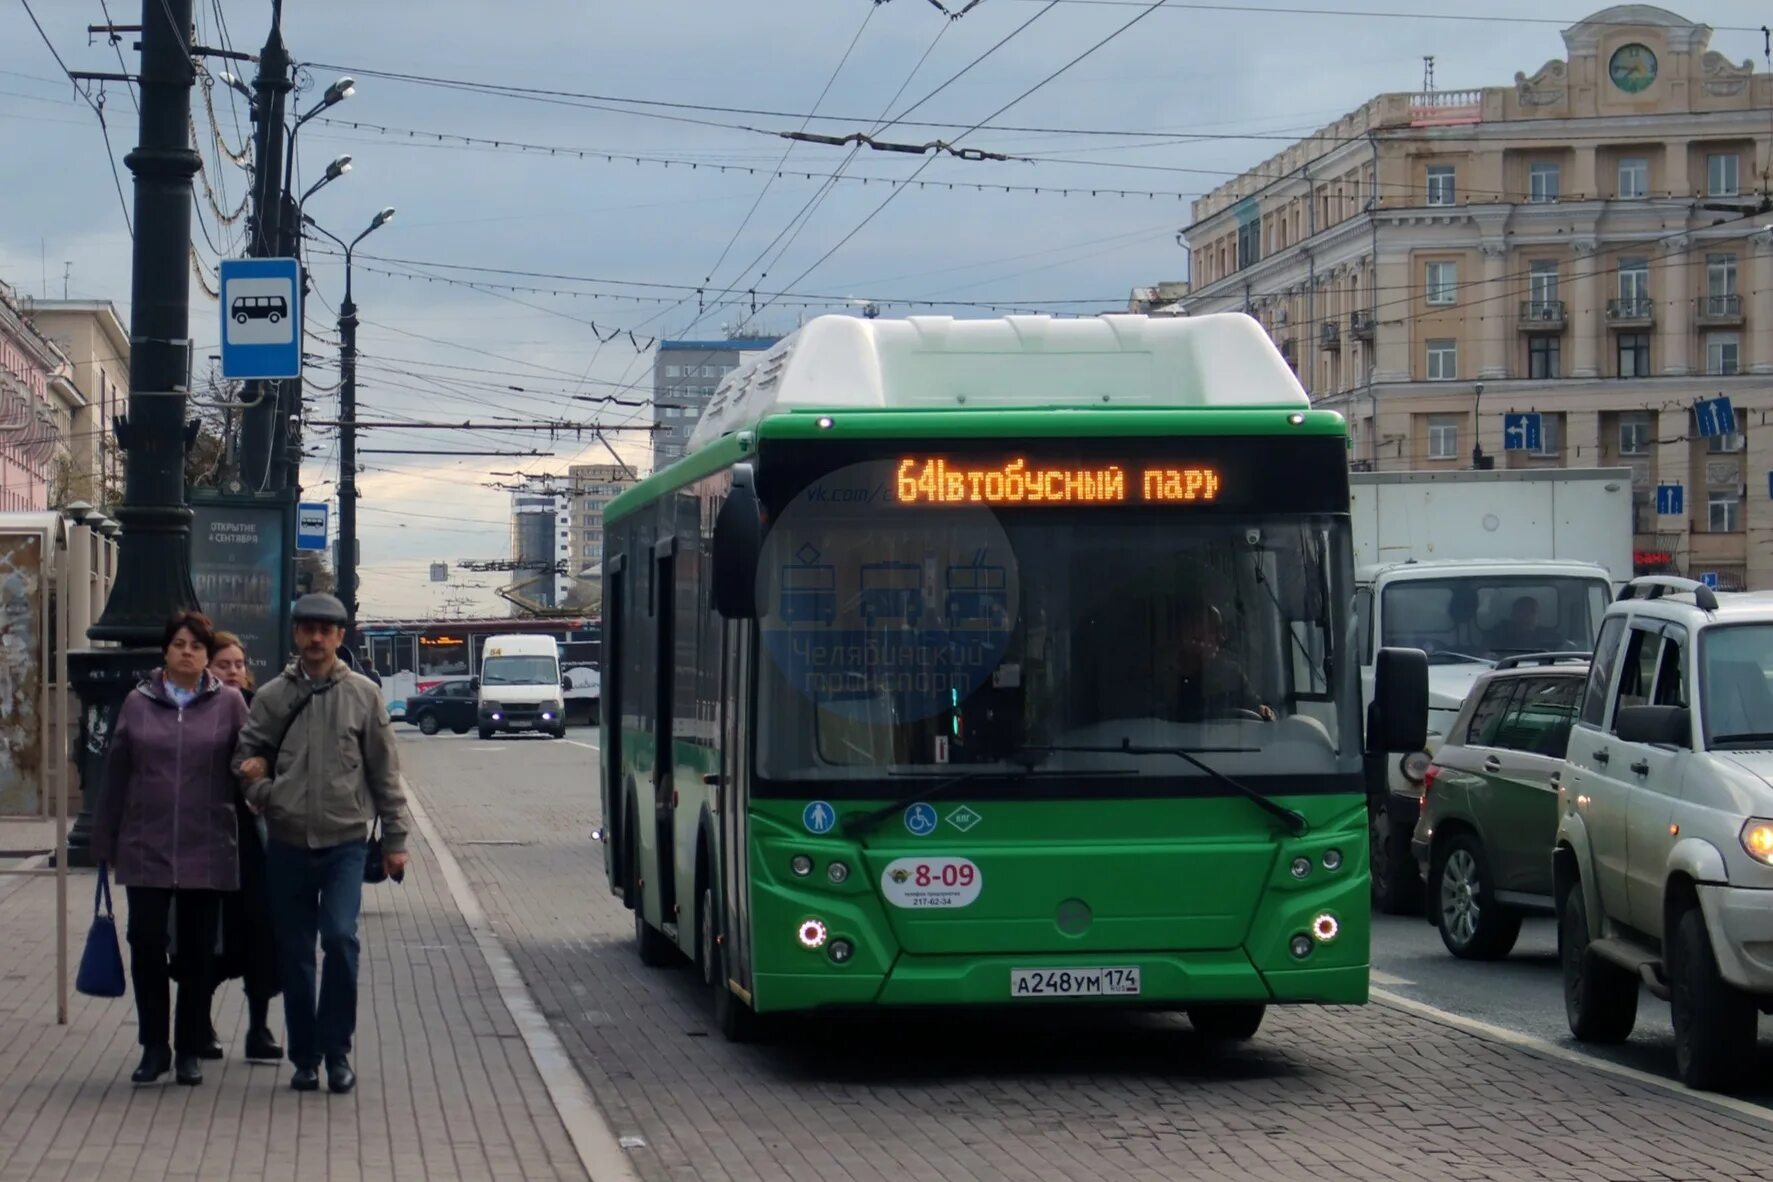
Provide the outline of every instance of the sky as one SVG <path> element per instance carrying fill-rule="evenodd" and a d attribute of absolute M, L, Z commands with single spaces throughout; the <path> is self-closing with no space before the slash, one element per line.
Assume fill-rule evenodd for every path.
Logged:
<path fill-rule="evenodd" d="M 1441 90 L 1506 84 L 1565 52 L 1558 32 L 1604 6 L 1541 1 L 1269 0 L 1261 5 L 1144 0 L 285 0 L 284 35 L 303 64 L 300 112 L 343 74 L 356 93 L 304 125 L 296 168 L 304 190 L 348 153 L 349 173 L 310 199 L 306 211 L 347 241 L 392 205 L 398 213 L 358 247 L 359 416 L 366 420 L 601 423 L 610 429 L 648 423 L 652 341 L 790 332 L 804 318 L 878 303 L 882 314 L 1002 315 L 1005 310 L 1122 311 L 1132 287 L 1185 277 L 1187 202 L 1380 93 L 1421 88 L 1425 53 Z M 0 279 L 33 296 L 110 299 L 128 323 L 130 236 L 117 188 L 136 135 L 134 97 L 107 83 L 100 119 L 62 76 L 24 1 L 0 0 Z M 509 474 L 561 472 L 609 456 L 588 432 L 376 430 L 359 432 L 359 448 L 546 453 L 465 457 L 360 454 L 361 603 L 365 616 L 505 615 L 495 589 L 505 578 L 456 570 L 455 563 L 510 557 Z M 131 37 L 115 48 L 86 28 L 143 18 L 132 0 L 27 0 L 70 70 L 136 67 Z M 344 269 L 324 237 L 309 242 L 309 418 L 337 420 L 336 314 Z M 222 84 L 194 93 L 194 117 L 209 187 L 223 214 L 239 206 L 248 176 L 230 160 L 250 134 L 244 103 Z M 1763 69 L 1763 6 L 1735 0 L 1672 7 L 1714 27 L 1712 48 Z M 270 0 L 198 0 L 198 41 L 256 53 L 270 26 Z M 938 140 L 1016 160 L 926 157 L 783 140 L 782 131 L 922 144 Z M 243 225 L 213 211 L 196 188 L 203 225 L 193 232 L 210 275 L 218 258 L 242 254 Z M 310 427 L 303 499 L 331 499 L 338 473 L 335 431 Z M 216 351 L 218 307 L 193 283 L 192 332 L 200 359 Z M 644 432 L 607 433 L 630 462 L 646 469 Z M 451 563 L 451 582 L 428 581 L 432 562 Z"/>

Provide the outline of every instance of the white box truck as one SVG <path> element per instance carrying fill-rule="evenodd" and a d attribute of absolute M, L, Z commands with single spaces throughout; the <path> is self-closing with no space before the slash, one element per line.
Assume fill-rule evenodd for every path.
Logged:
<path fill-rule="evenodd" d="M 1391 752 L 1368 760 L 1374 907 L 1400 915 L 1421 908 L 1420 877 L 1408 845 L 1420 807 L 1422 777 L 1438 744 L 1477 677 L 1502 657 L 1540 651 L 1588 651 L 1612 591 L 1632 578 L 1631 474 L 1627 468 L 1351 473 L 1351 513 L 1357 577 L 1357 619 L 1364 691 L 1371 702 L 1373 656 L 1382 645 L 1418 648 L 1430 659 L 1429 743 L 1423 752 Z"/>

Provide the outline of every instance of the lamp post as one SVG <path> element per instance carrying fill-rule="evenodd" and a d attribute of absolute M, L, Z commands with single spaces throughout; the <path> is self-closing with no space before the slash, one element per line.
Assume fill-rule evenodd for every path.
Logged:
<path fill-rule="evenodd" d="M 1478 381 L 1475 385 L 1472 458 L 1474 470 L 1486 470 L 1493 467 L 1493 460 L 1486 456 L 1481 445 L 1481 398 L 1484 391 L 1484 384 Z"/>
<path fill-rule="evenodd" d="M 336 582 L 348 616 L 347 643 L 356 645 L 355 623 L 357 618 L 356 433 L 355 422 L 357 309 L 353 299 L 352 262 L 356 245 L 394 218 L 395 208 L 390 206 L 377 213 L 367 228 L 348 243 L 322 228 L 310 217 L 303 215 L 302 222 L 338 245 L 343 251 L 345 263 L 345 288 L 338 321 L 341 344 L 340 431 L 338 488 L 339 492 L 339 534 Z"/>

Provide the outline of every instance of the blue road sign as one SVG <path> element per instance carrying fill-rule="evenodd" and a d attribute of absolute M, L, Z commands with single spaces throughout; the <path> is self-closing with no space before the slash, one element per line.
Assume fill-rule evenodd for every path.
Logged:
<path fill-rule="evenodd" d="M 328 528 L 328 505 L 324 503 L 299 503 L 297 513 L 297 549 L 304 551 L 323 551 L 327 548 Z"/>
<path fill-rule="evenodd" d="M 1736 431 L 1736 423 L 1732 403 L 1726 395 L 1712 399 L 1700 401 L 1694 405 L 1699 434 L 1707 438 L 1729 435 Z"/>
<path fill-rule="evenodd" d="M 909 807 L 905 812 L 904 821 L 907 831 L 916 836 L 927 836 L 937 828 L 937 813 L 934 807 L 927 803 L 919 802 Z"/>
<path fill-rule="evenodd" d="M 1659 516 L 1681 516 L 1684 512 L 1684 487 L 1677 484 L 1661 484 L 1656 487 L 1656 511 Z"/>
<path fill-rule="evenodd" d="M 822 835 L 831 831 L 836 821 L 836 812 L 828 802 L 817 800 L 808 803 L 803 810 L 803 824 L 808 831 L 816 835 Z"/>
<path fill-rule="evenodd" d="M 1542 415 L 1535 412 L 1505 414 L 1504 439 L 1505 450 L 1523 450 L 1536 451 L 1542 449 Z"/>
<path fill-rule="evenodd" d="M 1701 582 L 1708 588 L 1715 590 L 1719 587 L 1719 578 L 1717 572 L 1713 571 L 1707 571 L 1701 573 Z"/>
<path fill-rule="evenodd" d="M 293 379 L 301 375 L 301 348 L 300 267 L 297 259 L 287 258 L 223 259 L 220 264 L 221 370 L 225 380 Z"/>

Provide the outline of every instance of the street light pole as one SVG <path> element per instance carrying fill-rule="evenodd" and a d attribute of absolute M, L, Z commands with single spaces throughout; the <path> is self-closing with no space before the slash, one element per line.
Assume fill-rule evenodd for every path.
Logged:
<path fill-rule="evenodd" d="M 91 818 L 102 787 L 105 756 L 114 713 L 142 675 L 161 662 L 159 642 L 164 623 L 176 612 L 199 606 L 190 568 L 190 510 L 186 501 L 184 462 L 197 425 L 186 421 L 189 354 L 189 264 L 193 178 L 202 164 L 190 137 L 191 90 L 196 78 L 191 56 L 193 0 L 143 0 L 138 145 L 124 159 L 134 176 L 130 381 L 127 412 L 114 426 L 125 455 L 125 492 L 115 516 L 122 526 L 116 579 L 102 615 L 87 632 L 88 640 L 117 647 L 76 649 L 69 652 L 70 679 L 81 701 L 79 763 L 83 806 L 67 844 L 70 865 L 91 865 Z"/>
<path fill-rule="evenodd" d="M 359 321 L 353 296 L 352 269 L 354 250 L 361 241 L 386 224 L 395 214 L 394 207 L 386 207 L 375 216 L 370 225 L 347 244 L 304 215 L 303 222 L 342 248 L 345 264 L 345 288 L 338 321 L 341 344 L 340 430 L 339 443 L 339 534 L 336 579 L 339 595 L 347 611 L 347 643 L 357 646 L 355 627 L 358 615 L 357 536 L 356 511 L 356 376 L 357 366 L 356 333 Z"/>

